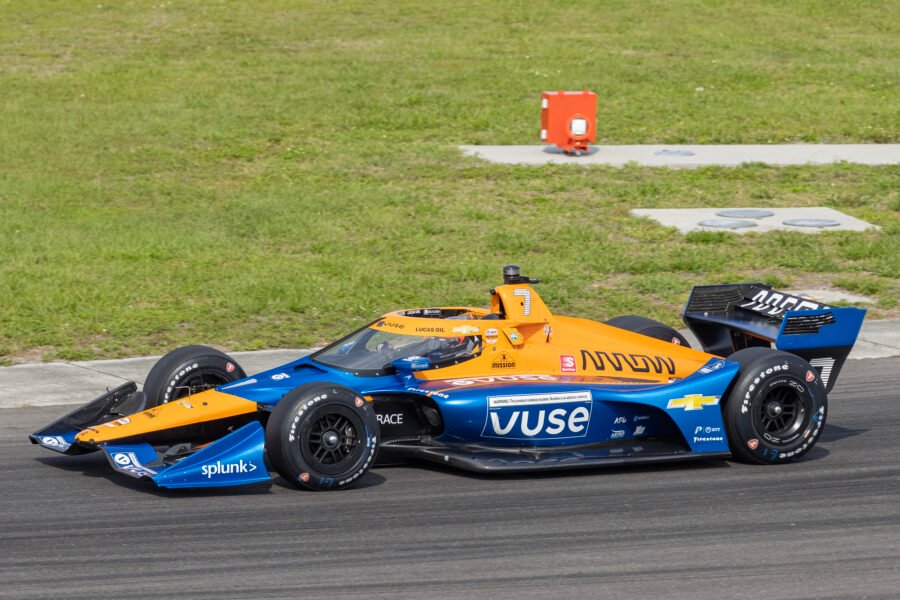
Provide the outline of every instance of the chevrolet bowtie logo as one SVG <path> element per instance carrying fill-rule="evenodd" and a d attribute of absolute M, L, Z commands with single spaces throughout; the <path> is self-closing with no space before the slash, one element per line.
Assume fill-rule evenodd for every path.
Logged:
<path fill-rule="evenodd" d="M 701 410 L 705 406 L 714 406 L 719 404 L 719 397 L 713 396 L 703 396 L 699 394 L 689 394 L 682 398 L 674 399 L 670 399 L 667 404 L 667 409 L 680 408 L 687 410 Z"/>

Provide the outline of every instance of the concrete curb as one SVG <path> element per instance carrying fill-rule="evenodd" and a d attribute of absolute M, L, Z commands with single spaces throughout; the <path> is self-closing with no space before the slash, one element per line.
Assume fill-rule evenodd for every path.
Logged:
<path fill-rule="evenodd" d="M 568 156 L 554 146 L 539 145 L 481 146 L 464 145 L 459 148 L 465 155 L 474 156 L 494 163 L 531 166 L 551 164 L 624 166 L 631 163 L 641 166 L 677 168 L 696 168 L 708 166 L 736 167 L 748 163 L 763 163 L 773 165 L 819 165 L 843 162 L 873 165 L 900 164 L 900 144 L 761 144 L 677 145 L 593 145 L 585 156 Z"/>
<path fill-rule="evenodd" d="M 124 359 L 28 364 L 0 368 L 0 409 L 7 408 L 82 404 L 98 396 L 107 388 L 115 387 L 128 380 L 143 383 L 144 378 L 159 356 Z M 882 358 L 900 356 L 900 319 L 865 322 L 850 359 Z M 249 374 L 273 368 L 310 353 L 313 349 L 277 349 L 249 352 L 235 352 L 231 354 Z M 693 347 L 699 347 L 697 340 L 686 330 L 682 330 Z"/>
<path fill-rule="evenodd" d="M 129 380 L 141 383 L 160 356 L 149 356 L 124 359 L 26 364 L 0 368 L 0 408 L 4 408 L 82 404 L 100 395 L 107 388 L 115 387 Z M 230 353 L 249 374 L 269 369 L 291 361 L 310 353 L 312 349 L 278 349 L 270 350 Z"/>

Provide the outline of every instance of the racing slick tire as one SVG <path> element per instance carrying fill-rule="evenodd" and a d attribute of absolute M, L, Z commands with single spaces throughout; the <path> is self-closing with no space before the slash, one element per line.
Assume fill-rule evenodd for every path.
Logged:
<path fill-rule="evenodd" d="M 690 348 L 689 341 L 675 329 L 655 320 L 636 315 L 625 315 L 615 317 L 605 322 L 605 324 L 611 326 L 682 346 Z"/>
<path fill-rule="evenodd" d="M 178 348 L 164 355 L 151 369 L 144 383 L 143 391 L 146 396 L 146 409 L 163 404 L 233 381 L 245 378 L 246 374 L 237 362 L 223 352 L 207 346 L 193 345 Z"/>
<path fill-rule="evenodd" d="M 268 420 L 265 432 L 266 453 L 270 463 L 285 480 L 297 487 L 310 490 L 335 490 L 348 488 L 362 477 L 374 463 L 377 454 L 380 431 L 375 411 L 370 404 L 352 390 L 338 385 L 320 382 L 302 385 L 288 393 L 279 401 Z"/>
<path fill-rule="evenodd" d="M 804 359 L 786 352 L 757 347 L 741 350 L 729 356 L 728 360 L 740 363 L 740 371 L 729 392 L 724 407 L 724 420 L 730 448 L 735 459 L 746 463 L 763 464 L 790 462 L 803 456 L 814 446 L 824 427 L 826 419 L 827 397 L 824 385 L 816 370 Z"/>

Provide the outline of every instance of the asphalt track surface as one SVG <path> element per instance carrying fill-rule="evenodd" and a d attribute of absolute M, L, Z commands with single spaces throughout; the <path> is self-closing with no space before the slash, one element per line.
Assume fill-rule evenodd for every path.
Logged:
<path fill-rule="evenodd" d="M 0 598 L 463 598 L 716 598 L 900 598 L 900 358 L 849 361 L 830 400 L 829 420 L 820 443 L 801 463 L 777 466 L 750 466 L 719 461 L 523 477 L 488 478 L 427 467 L 392 467 L 371 471 L 358 487 L 342 492 L 309 493 L 292 490 L 277 480 L 271 485 L 226 492 L 162 492 L 113 472 L 102 456 L 58 457 L 27 442 L 26 434 L 71 408 L 0 409 Z"/>

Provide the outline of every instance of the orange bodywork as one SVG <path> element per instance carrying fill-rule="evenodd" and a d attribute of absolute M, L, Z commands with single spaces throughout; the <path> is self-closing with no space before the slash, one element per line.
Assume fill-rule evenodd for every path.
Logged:
<path fill-rule="evenodd" d="M 92 445 L 139 436 L 152 431 L 160 431 L 253 413 L 258 410 L 257 403 L 214 390 L 207 390 L 192 396 L 85 429 L 77 434 L 76 441 L 83 444 Z"/>
<path fill-rule="evenodd" d="M 416 372 L 416 378 L 428 380 L 494 375 L 540 374 L 591 377 L 618 378 L 623 382 L 665 382 L 690 375 L 712 358 L 710 354 L 588 320 L 570 317 L 554 316 L 531 286 L 527 284 L 497 286 L 492 294 L 490 310 L 472 308 L 468 309 L 471 320 L 437 319 L 404 316 L 404 311 L 393 312 L 371 326 L 375 329 L 411 335 L 442 337 L 456 337 L 464 335 L 482 336 L 483 348 L 480 355 L 455 366 Z M 503 319 L 484 319 L 488 314 L 503 315 Z"/>

